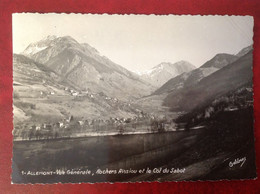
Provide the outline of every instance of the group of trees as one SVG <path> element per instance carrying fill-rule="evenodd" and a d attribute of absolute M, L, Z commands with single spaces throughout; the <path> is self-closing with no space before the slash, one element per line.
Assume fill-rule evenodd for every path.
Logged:
<path fill-rule="evenodd" d="M 74 135 L 94 132 L 97 133 L 112 132 L 116 132 L 119 134 L 123 134 L 128 132 L 137 131 L 160 133 L 165 131 L 165 127 L 166 119 L 155 119 L 157 118 L 149 119 L 145 118 L 141 119 L 124 119 L 124 122 L 112 122 L 112 120 L 108 121 L 94 120 L 82 122 L 76 121 L 78 120 L 72 117 L 67 125 L 63 125 L 62 127 L 57 124 L 49 124 L 45 126 L 37 127 L 34 125 L 30 126 L 29 124 L 23 127 L 15 128 L 13 134 L 15 139 L 16 138 L 27 140 L 53 139 L 59 138 L 70 137 Z"/>
<path fill-rule="evenodd" d="M 13 136 L 14 134 L 14 139 L 31 140 L 49 139 L 54 139 L 60 137 L 60 132 L 52 130 L 38 130 L 31 128 L 30 128 L 26 130 L 14 130 Z"/>
<path fill-rule="evenodd" d="M 253 99 L 252 92 L 250 87 L 243 87 L 239 89 L 222 96 L 215 99 L 209 104 L 206 106 L 198 107 L 190 112 L 177 118 L 176 121 L 179 125 L 182 123 L 186 123 L 186 127 L 185 125 L 186 130 L 187 130 L 191 127 L 202 123 L 208 120 L 212 120 L 214 117 L 216 115 L 223 112 L 232 111 L 243 109 L 245 109 L 251 106 L 253 106 Z"/>

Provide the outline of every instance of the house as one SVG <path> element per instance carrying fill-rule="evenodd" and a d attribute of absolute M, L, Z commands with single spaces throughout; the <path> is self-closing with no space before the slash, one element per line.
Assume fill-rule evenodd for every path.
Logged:
<path fill-rule="evenodd" d="M 60 126 L 61 127 L 59 128 L 64 127 L 64 123 L 63 122 L 59 122 Z"/>
<path fill-rule="evenodd" d="M 66 118 L 66 122 L 69 123 L 73 120 L 75 119 L 73 118 L 75 117 L 71 116 L 67 119 Z"/>
<path fill-rule="evenodd" d="M 253 88 L 247 88 L 245 89 L 249 92 L 253 92 Z"/>
<path fill-rule="evenodd" d="M 226 108 L 225 107 L 224 111 L 229 112 L 230 111 L 234 111 L 238 110 L 238 107 L 234 106 L 230 106 Z"/>
<path fill-rule="evenodd" d="M 80 94 L 78 92 L 74 92 L 73 91 L 72 96 L 78 96 Z"/>
<path fill-rule="evenodd" d="M 81 127 L 84 123 L 84 121 L 78 121 L 78 122 Z"/>
<path fill-rule="evenodd" d="M 59 128 L 64 127 L 64 123 L 62 122 L 58 122 L 54 125 Z"/>
<path fill-rule="evenodd" d="M 50 130 L 51 130 L 52 126 L 53 125 L 44 123 L 43 125 L 43 129 Z"/>
<path fill-rule="evenodd" d="M 32 130 L 36 130 L 36 126 L 34 125 L 33 125 L 29 128 Z"/>
<path fill-rule="evenodd" d="M 82 91 L 82 94 L 88 94 L 90 92 L 86 90 L 87 91 Z"/>

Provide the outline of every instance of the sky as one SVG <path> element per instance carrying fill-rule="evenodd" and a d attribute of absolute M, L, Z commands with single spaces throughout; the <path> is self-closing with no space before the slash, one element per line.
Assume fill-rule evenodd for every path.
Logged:
<path fill-rule="evenodd" d="M 24 13 L 17 13 L 13 15 L 13 53 L 21 53 L 31 43 L 39 41 L 49 35 L 64 36 L 68 35 L 72 37 L 80 43 L 88 43 L 99 51 L 101 55 L 104 55 L 114 62 L 132 71 L 145 71 L 163 62 L 169 62 L 174 63 L 184 59 L 197 67 L 202 65 L 217 54 L 222 53 L 236 54 L 243 48 L 253 44 L 253 17 L 249 16 L 206 16 L 174 15 L 140 15 L 76 14 L 56 14 L 52 13 L 46 14 Z"/>

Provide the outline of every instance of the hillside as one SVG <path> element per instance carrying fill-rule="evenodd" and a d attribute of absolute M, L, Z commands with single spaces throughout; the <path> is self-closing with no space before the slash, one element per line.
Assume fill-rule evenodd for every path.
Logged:
<path fill-rule="evenodd" d="M 244 48 L 236 54 L 236 56 L 241 57 L 246 54 L 250 51 L 253 50 L 253 45 L 251 45 L 249 46 Z"/>
<path fill-rule="evenodd" d="M 109 97 L 103 93 L 93 93 L 88 90 L 82 90 L 78 87 L 74 87 L 74 84 L 65 79 L 47 67 L 28 58 L 22 55 L 15 55 L 13 57 L 13 86 L 14 90 L 13 95 L 14 123 L 15 127 L 22 123 L 23 126 L 36 124 L 39 125 L 45 123 L 54 123 L 63 121 L 72 116 L 78 120 L 90 120 L 95 118 L 106 119 L 117 117 L 131 118 L 139 114 L 140 110 L 129 102 L 123 102 L 116 98 Z"/>
<path fill-rule="evenodd" d="M 173 92 L 168 95 L 164 102 L 165 105 L 169 106 L 173 109 L 186 110 L 186 111 L 191 110 L 198 106 L 201 106 L 211 100 L 212 100 L 218 96 L 237 89 L 245 84 L 252 82 L 252 78 L 253 74 L 252 69 L 252 51 L 251 51 L 240 58 L 236 61 L 226 66 L 212 74 L 204 78 L 199 82 L 191 87 L 186 88 L 177 92 Z"/>

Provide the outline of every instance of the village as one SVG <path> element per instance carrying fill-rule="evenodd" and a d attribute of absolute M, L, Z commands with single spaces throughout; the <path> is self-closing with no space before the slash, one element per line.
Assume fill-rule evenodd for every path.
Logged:
<path fill-rule="evenodd" d="M 55 87 L 48 87 L 48 90 L 37 90 L 40 99 L 59 103 L 61 101 L 71 100 L 75 102 L 81 102 L 87 100 L 96 103 L 104 103 L 109 106 L 114 110 L 122 110 L 130 113 L 131 116 L 127 117 L 123 117 L 111 116 L 95 118 L 88 118 L 87 114 L 79 117 L 67 112 L 62 118 L 55 121 L 46 121 L 28 120 L 14 126 L 13 135 L 15 141 L 25 141 L 38 140 L 57 139 L 70 138 L 94 136 L 119 135 L 147 133 L 155 133 L 175 130 L 175 125 L 172 119 L 164 117 L 159 117 L 152 114 L 146 113 L 139 109 L 131 100 L 127 101 L 122 101 L 114 97 L 110 97 L 101 92 L 95 93 L 89 89 L 79 90 L 67 86 L 55 85 Z M 20 106 L 27 106 L 33 110 L 37 109 L 37 104 L 23 103 Z M 19 95 L 16 99 L 20 99 Z M 68 105 L 69 108 L 72 105 Z"/>
<path fill-rule="evenodd" d="M 60 139 L 67 138 L 71 138 L 93 136 L 120 135 L 133 134 L 160 133 L 168 131 L 176 131 L 175 124 L 172 120 L 168 120 L 165 118 L 157 118 L 149 114 L 141 113 L 141 114 L 132 118 L 117 118 L 112 117 L 106 120 L 104 119 L 99 119 L 81 120 L 72 116 L 56 123 L 52 123 L 32 124 L 28 123 L 23 125 L 16 126 L 13 131 L 14 141 L 32 140 Z"/>

